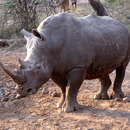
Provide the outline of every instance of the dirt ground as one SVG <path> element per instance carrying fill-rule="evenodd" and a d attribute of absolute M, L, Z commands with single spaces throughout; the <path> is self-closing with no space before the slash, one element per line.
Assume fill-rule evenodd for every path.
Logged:
<path fill-rule="evenodd" d="M 99 91 L 100 84 L 98 80 L 84 81 L 79 92 L 78 99 L 79 103 L 83 105 L 83 108 L 76 112 L 70 113 L 63 113 L 60 109 L 56 108 L 56 104 L 59 100 L 59 97 L 54 97 L 47 94 L 42 94 L 42 88 L 47 87 L 51 91 L 55 91 L 60 94 L 60 89 L 51 80 L 45 84 L 43 86 L 38 92 L 37 94 L 21 99 L 13 100 L 16 94 L 15 89 L 15 83 L 7 76 L 0 70 L 0 130 L 130 130 L 130 102 L 125 101 L 117 102 L 119 101 L 109 100 L 105 101 L 101 100 L 101 101 L 94 100 L 94 95 Z M 21 57 L 23 59 L 26 55 L 26 51 L 24 47 L 23 48 L 7 49 L 0 49 L 0 59 L 8 68 L 13 69 L 18 67 L 17 57 Z M 128 67 L 123 85 L 123 89 L 124 93 L 128 96 L 130 95 L 130 64 Z M 116 74 L 112 73 L 110 78 L 113 80 L 115 75 Z M 111 88 L 110 91 L 111 93 Z"/>
<path fill-rule="evenodd" d="M 42 89 L 46 87 L 51 91 L 55 91 L 60 94 L 60 90 L 56 84 L 50 80 L 45 84 L 42 87 L 37 94 L 21 99 L 13 100 L 16 95 L 15 88 L 16 84 L 0 69 L 0 130 L 130 130 L 130 101 L 120 101 L 120 102 L 112 100 L 94 100 L 94 97 L 98 91 L 100 87 L 100 83 L 98 80 L 84 81 L 81 87 L 79 92 L 78 99 L 79 103 L 83 106 L 81 110 L 71 113 L 64 113 L 58 108 L 55 107 L 60 97 L 55 97 L 48 94 L 43 94 Z M 18 67 L 17 57 L 19 57 L 23 60 L 26 55 L 25 47 L 16 47 L 12 48 L 0 49 L 0 59 L 8 68 L 13 69 Z M 124 92 L 126 96 L 130 97 L 130 64 L 127 68 L 125 79 L 122 87 Z M 87 15 L 85 11 L 79 8 L 76 15 L 83 15 Z M 112 81 L 114 80 L 115 74 L 112 72 L 111 77 Z M 112 90 L 112 85 L 108 93 L 110 94 Z"/>

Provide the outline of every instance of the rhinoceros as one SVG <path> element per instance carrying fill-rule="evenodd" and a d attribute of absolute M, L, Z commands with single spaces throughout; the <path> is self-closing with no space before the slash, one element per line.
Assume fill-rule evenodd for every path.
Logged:
<path fill-rule="evenodd" d="M 1 63 L 0 65 L 3 69 L 18 85 L 18 93 L 23 96 L 26 96 L 31 94 L 35 94 L 41 86 L 51 78 L 62 90 L 62 95 L 57 107 L 61 107 L 63 111 L 68 112 L 76 111 L 79 107 L 77 100 L 78 91 L 83 81 L 86 80 L 99 79 L 101 83 L 101 88 L 100 92 L 96 95 L 96 99 L 107 99 L 111 98 L 118 99 L 122 99 L 124 95 L 121 89 L 121 86 L 124 78 L 126 67 L 129 61 L 130 57 L 130 35 L 128 30 L 118 21 L 108 16 L 97 16 L 93 14 L 85 17 L 77 18 L 68 13 L 61 13 L 54 16 L 51 16 L 41 22 L 37 29 L 33 29 L 32 33 L 25 30 L 21 30 L 24 36 L 27 41 L 26 47 L 27 51 L 27 56 L 22 62 L 19 58 L 20 66 L 16 71 L 11 71 Z M 109 75 L 112 71 L 116 70 L 116 75 L 113 87 L 113 91 L 110 97 L 107 92 L 111 84 Z M 68 86 L 68 89 L 65 88 Z"/>

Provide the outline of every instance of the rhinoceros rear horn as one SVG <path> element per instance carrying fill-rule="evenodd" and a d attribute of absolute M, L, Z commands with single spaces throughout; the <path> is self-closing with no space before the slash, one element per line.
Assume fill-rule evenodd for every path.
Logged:
<path fill-rule="evenodd" d="M 32 33 L 29 32 L 24 29 L 23 29 L 19 32 L 22 34 L 26 37 L 27 37 L 27 38 L 32 36 Z"/>
<path fill-rule="evenodd" d="M 4 71 L 6 73 L 17 83 L 21 83 L 25 82 L 25 78 L 24 77 L 22 74 L 18 74 L 16 71 L 12 72 L 5 67 L 4 66 L 0 61 L 0 66 Z"/>
<path fill-rule="evenodd" d="M 45 37 L 41 36 L 41 34 L 35 29 L 32 30 L 33 35 L 34 35 L 40 39 L 40 40 L 44 40 L 44 38 Z"/>

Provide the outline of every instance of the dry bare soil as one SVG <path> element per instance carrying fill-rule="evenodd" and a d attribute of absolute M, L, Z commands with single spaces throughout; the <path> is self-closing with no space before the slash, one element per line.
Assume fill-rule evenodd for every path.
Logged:
<path fill-rule="evenodd" d="M 94 96 L 98 91 L 100 84 L 98 80 L 85 81 L 82 85 L 78 95 L 78 99 L 79 103 L 83 105 L 83 108 L 76 112 L 70 113 L 65 113 L 61 112 L 61 110 L 56 108 L 56 104 L 60 97 L 54 97 L 47 94 L 43 94 L 41 88 L 37 94 L 21 99 L 13 100 L 15 96 L 15 84 L 8 76 L 4 75 L 3 71 L 0 69 L 0 130 L 130 130 L 130 102 L 124 101 L 119 102 L 112 100 L 102 101 L 104 100 L 98 101 L 94 100 Z M 17 62 L 16 57 L 20 57 L 23 59 L 26 55 L 25 48 L 17 48 L 15 49 L 8 49 L 0 50 L 0 61 L 4 62 L 4 63 L 8 68 L 13 69 L 19 67 Z M 124 82 L 122 87 L 125 94 L 128 96 L 130 95 L 130 66 L 128 66 Z M 60 94 L 60 90 L 51 80 L 44 84 L 42 88 L 46 87 L 51 91 L 55 91 Z M 113 80 L 115 75 L 116 74 L 112 73 L 110 78 Z M 111 93 L 111 88 L 110 91 Z"/>
<path fill-rule="evenodd" d="M 83 105 L 82 109 L 78 111 L 71 113 L 65 113 L 61 112 L 61 110 L 56 108 L 56 105 L 59 100 L 59 97 L 55 97 L 48 94 L 42 94 L 42 88 L 47 88 L 51 91 L 55 91 L 60 94 L 60 89 L 51 80 L 44 84 L 43 87 L 39 90 L 37 94 L 21 99 L 13 100 L 16 94 L 15 89 L 15 83 L 0 69 L 0 130 L 130 130 L 130 102 L 126 101 L 120 101 L 120 102 L 112 100 L 94 100 L 94 96 L 98 91 L 100 87 L 100 83 L 98 80 L 84 81 L 81 87 L 79 92 L 78 99 L 79 103 Z M 22 48 L 16 47 L 14 48 L 0 49 L 0 59 L 8 68 L 13 69 L 18 67 L 17 57 L 21 57 L 23 60 L 26 55 L 26 51 L 24 47 Z M 130 64 L 127 68 L 125 79 L 122 87 L 124 92 L 126 96 L 130 97 Z M 86 15 L 85 11 L 79 8 L 77 13 L 79 16 L 82 11 L 82 15 Z M 111 75 L 112 82 L 114 80 L 115 74 L 114 71 Z M 112 90 L 112 85 L 108 93 L 110 94 Z"/>

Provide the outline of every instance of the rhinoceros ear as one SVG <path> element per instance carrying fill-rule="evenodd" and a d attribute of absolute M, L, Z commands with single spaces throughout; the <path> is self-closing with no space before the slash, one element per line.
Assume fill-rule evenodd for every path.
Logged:
<path fill-rule="evenodd" d="M 34 35 L 40 39 L 41 40 L 45 40 L 43 36 L 41 36 L 41 34 L 35 29 L 32 30 L 33 35 Z"/>
<path fill-rule="evenodd" d="M 31 37 L 33 36 L 32 33 L 29 32 L 24 29 L 22 29 L 20 33 L 23 34 L 26 40 Z"/>
<path fill-rule="evenodd" d="M 32 34 L 24 29 L 22 29 L 20 33 L 27 37 L 33 36 L 32 35 Z"/>

